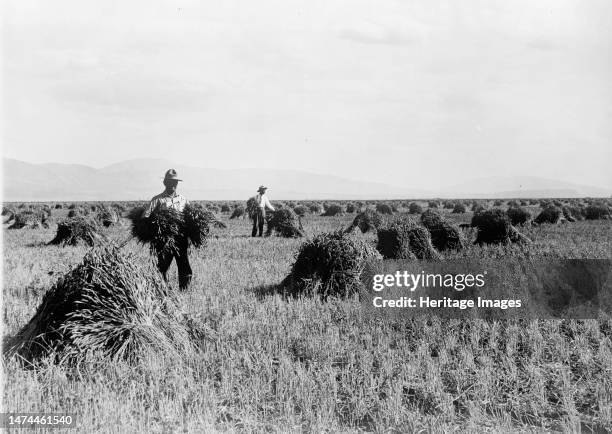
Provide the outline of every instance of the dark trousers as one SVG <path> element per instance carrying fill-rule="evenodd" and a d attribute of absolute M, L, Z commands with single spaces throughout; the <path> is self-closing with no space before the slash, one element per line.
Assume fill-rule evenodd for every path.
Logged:
<path fill-rule="evenodd" d="M 266 215 L 265 208 L 260 208 L 258 207 L 253 220 L 252 236 L 255 237 L 258 233 L 260 237 L 263 235 L 263 231 Z"/>
<path fill-rule="evenodd" d="M 192 270 L 189 263 L 187 246 L 182 246 L 177 249 L 177 252 L 163 252 L 158 254 L 158 267 L 164 278 L 167 282 L 167 272 L 173 260 L 176 259 L 178 270 L 179 289 L 185 290 L 189 286 L 192 276 Z"/>

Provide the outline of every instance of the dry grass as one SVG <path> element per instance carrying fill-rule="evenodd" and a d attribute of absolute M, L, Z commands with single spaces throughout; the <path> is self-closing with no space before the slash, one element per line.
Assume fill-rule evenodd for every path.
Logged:
<path fill-rule="evenodd" d="M 7 344 L 7 355 L 16 354 L 32 363 L 50 355 L 59 364 L 81 362 L 92 356 L 100 355 L 104 359 L 112 361 L 123 360 L 134 362 L 146 355 L 158 355 L 164 352 L 173 353 L 190 351 L 190 343 L 187 331 L 180 321 L 179 310 L 165 282 L 150 264 L 141 264 L 132 256 L 123 254 L 117 247 L 104 247 L 87 253 L 82 263 L 60 278 L 44 296 L 34 316 Z"/>
<path fill-rule="evenodd" d="M 190 258 L 195 275 L 191 291 L 177 295 L 180 308 L 207 325 L 209 332 L 180 364 L 167 354 L 144 360 L 136 370 L 126 362 L 81 364 L 78 373 L 48 358 L 32 369 L 24 369 L 15 357 L 4 361 L 6 411 L 72 411 L 79 414 L 80 423 L 92 432 L 228 431 L 233 432 L 517 432 L 612 430 L 612 325 L 609 320 L 505 322 L 463 321 L 443 322 L 435 318 L 399 323 L 373 321 L 363 314 L 359 303 L 351 298 L 322 301 L 316 297 L 281 298 L 277 295 L 259 296 L 255 288 L 278 284 L 286 276 L 302 240 L 277 238 L 249 239 L 250 223 L 241 219 L 228 221 L 228 230 L 209 240 L 206 256 L 198 250 Z M 51 230 L 4 231 L 4 336 L 13 336 L 28 322 L 46 291 L 57 278 L 81 262 L 87 248 L 33 247 L 50 238 Z M 463 251 L 444 252 L 445 258 L 502 258 L 510 255 L 528 258 L 609 258 L 612 251 L 612 221 L 596 220 L 560 225 L 527 226 L 521 231 L 535 242 L 531 244 L 468 245 Z M 311 217 L 306 228 L 309 237 L 347 227 L 352 217 Z M 147 261 L 147 251 L 133 241 L 124 248 L 141 261 Z M 125 228 L 115 227 L 105 230 L 110 239 L 125 240 Z M 448 214 L 444 217 L 465 223 L 470 222 L 471 214 Z M 375 243 L 375 233 L 359 236 L 364 242 Z M 467 233 L 472 241 L 476 236 L 474 228 Z"/>

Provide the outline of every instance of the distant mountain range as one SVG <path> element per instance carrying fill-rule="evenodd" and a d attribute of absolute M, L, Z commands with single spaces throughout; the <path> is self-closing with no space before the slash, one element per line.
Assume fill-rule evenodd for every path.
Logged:
<path fill-rule="evenodd" d="M 271 199 L 393 199 L 442 198 L 581 197 L 610 197 L 612 190 L 572 184 L 533 177 L 477 179 L 438 191 L 415 189 L 292 170 L 264 169 L 238 169 L 228 170 L 183 166 L 165 160 L 151 159 L 129 160 L 98 169 L 82 165 L 52 163 L 44 164 L 32 164 L 12 159 L 3 158 L 4 201 L 81 201 L 148 200 L 163 189 L 161 180 L 165 171 L 172 166 L 185 181 L 180 187 L 180 192 L 191 200 L 243 200 L 253 195 L 260 184 L 268 185 Z"/>
<path fill-rule="evenodd" d="M 580 197 L 610 197 L 612 193 L 612 187 L 607 189 L 592 186 L 576 184 L 530 176 L 519 176 L 515 177 L 499 177 L 477 178 L 445 189 L 445 194 L 450 197 L 469 198 L 546 198 L 557 197 L 561 198 Z"/>

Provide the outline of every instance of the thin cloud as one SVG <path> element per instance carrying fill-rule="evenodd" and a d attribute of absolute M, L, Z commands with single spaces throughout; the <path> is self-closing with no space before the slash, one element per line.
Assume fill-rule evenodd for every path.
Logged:
<path fill-rule="evenodd" d="M 412 43 L 413 41 L 406 33 L 396 29 L 382 26 L 372 23 L 361 23 L 361 24 L 339 29 L 339 37 L 351 41 L 364 44 L 400 45 L 406 45 Z"/>
<path fill-rule="evenodd" d="M 546 51 L 552 51 L 561 50 L 565 48 L 565 46 L 554 40 L 546 38 L 540 37 L 542 38 L 536 38 L 529 40 L 526 44 L 527 47 L 539 50 Z"/>
<path fill-rule="evenodd" d="M 212 89 L 204 88 L 199 84 L 158 77 L 129 74 L 115 74 L 86 80 L 57 84 L 53 89 L 53 93 L 59 101 L 79 107 L 86 106 L 105 110 L 111 108 L 129 111 L 197 111 L 206 109 L 210 104 L 210 100 L 215 96 Z"/>

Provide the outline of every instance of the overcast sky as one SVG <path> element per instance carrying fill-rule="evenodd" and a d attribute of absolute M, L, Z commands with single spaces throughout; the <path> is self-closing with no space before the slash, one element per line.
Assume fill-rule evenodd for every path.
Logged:
<path fill-rule="evenodd" d="M 221 1 L 49 1 L 9 0 L 2 3 L 2 86 L 3 156 L 33 162 L 70 162 L 99 167 L 131 158 L 163 158 L 190 165 L 216 168 L 259 167 L 292 168 L 418 188 L 433 188 L 473 178 L 500 175 L 531 175 L 605 187 L 612 187 L 612 4 L 609 0 L 430 1 L 293 0 Z"/>

